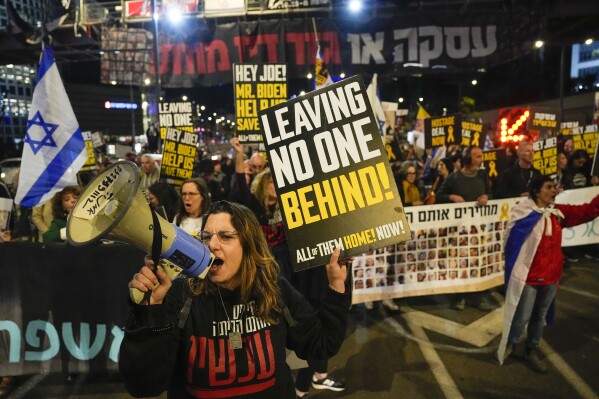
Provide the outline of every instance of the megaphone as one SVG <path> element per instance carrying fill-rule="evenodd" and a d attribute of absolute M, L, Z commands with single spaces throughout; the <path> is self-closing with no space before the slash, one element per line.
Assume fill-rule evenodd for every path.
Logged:
<path fill-rule="evenodd" d="M 113 164 L 104 170 L 89 183 L 80 196 L 67 221 L 67 241 L 74 246 L 81 246 L 98 241 L 103 238 L 130 244 L 148 253 L 153 253 L 152 249 L 159 249 L 160 255 L 158 265 L 173 279 L 182 273 L 187 276 L 204 278 L 210 268 L 214 258 L 207 247 L 187 233 L 157 215 L 150 207 L 143 193 L 139 190 L 140 178 L 138 166 L 128 161 L 121 161 Z M 144 299 L 144 293 L 136 289 L 130 289 L 132 301 L 139 303 Z M 157 237 L 156 231 L 161 231 Z"/>

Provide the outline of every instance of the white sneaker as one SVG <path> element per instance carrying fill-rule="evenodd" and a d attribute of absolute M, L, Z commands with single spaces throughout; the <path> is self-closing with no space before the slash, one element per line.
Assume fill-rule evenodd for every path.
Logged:
<path fill-rule="evenodd" d="M 399 308 L 392 299 L 384 299 L 382 302 L 383 305 L 389 309 L 394 311 L 399 310 Z"/>
<path fill-rule="evenodd" d="M 368 301 L 364 303 L 364 304 L 366 308 L 366 309 L 371 310 L 373 309 L 373 303 L 372 301 Z"/>

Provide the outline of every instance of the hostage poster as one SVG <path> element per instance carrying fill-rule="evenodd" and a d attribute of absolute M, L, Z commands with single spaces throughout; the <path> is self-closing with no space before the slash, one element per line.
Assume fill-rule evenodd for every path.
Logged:
<path fill-rule="evenodd" d="M 348 257 L 406 240 L 410 237 L 410 231 L 374 116 L 361 77 L 355 76 L 259 112 L 261 127 L 285 228 L 292 260 L 296 271 L 325 264 L 335 247 L 342 248 L 341 257 Z"/>

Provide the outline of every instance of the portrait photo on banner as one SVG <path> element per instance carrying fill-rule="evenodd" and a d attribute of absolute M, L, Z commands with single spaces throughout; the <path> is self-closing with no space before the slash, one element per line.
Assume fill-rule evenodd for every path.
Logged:
<path fill-rule="evenodd" d="M 341 257 L 348 257 L 399 243 L 410 238 L 410 230 L 373 113 L 362 79 L 355 76 L 261 111 L 259 115 L 261 128 L 282 215 L 294 267 L 299 270 L 326 264 L 329 256 L 336 247 L 342 250 Z"/>

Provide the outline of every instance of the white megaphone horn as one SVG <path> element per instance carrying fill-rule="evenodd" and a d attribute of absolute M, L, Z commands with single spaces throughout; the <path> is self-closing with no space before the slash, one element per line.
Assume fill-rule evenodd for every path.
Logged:
<path fill-rule="evenodd" d="M 214 258 L 207 247 L 193 237 L 156 214 L 150 207 L 143 193 L 139 189 L 140 177 L 137 165 L 128 161 L 121 161 L 113 164 L 104 170 L 89 183 L 80 196 L 67 221 L 67 240 L 71 245 L 80 246 L 96 242 L 100 239 L 105 238 L 130 244 L 159 258 L 158 266 L 162 267 L 172 280 L 181 273 L 187 276 L 204 278 L 210 267 Z M 139 303 L 144 299 L 144 293 L 136 289 L 130 289 L 132 301 Z"/>

